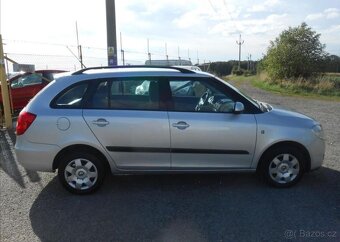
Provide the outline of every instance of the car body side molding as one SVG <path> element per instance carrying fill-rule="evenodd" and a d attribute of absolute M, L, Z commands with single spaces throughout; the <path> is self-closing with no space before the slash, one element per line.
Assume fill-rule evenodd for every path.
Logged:
<path fill-rule="evenodd" d="M 107 150 L 111 152 L 138 152 L 159 153 L 171 153 L 169 152 L 176 153 L 181 153 L 202 154 L 237 154 L 248 155 L 249 153 L 248 151 L 240 150 L 231 150 L 211 149 L 196 149 L 176 148 L 164 148 L 144 147 L 131 147 L 111 146 L 106 146 Z"/>

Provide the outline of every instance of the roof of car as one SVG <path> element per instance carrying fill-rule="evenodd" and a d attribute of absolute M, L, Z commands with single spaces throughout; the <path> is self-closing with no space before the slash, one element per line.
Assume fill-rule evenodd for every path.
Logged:
<path fill-rule="evenodd" d="M 83 69 L 75 72 L 71 72 L 63 73 L 59 78 L 55 78 L 57 82 L 61 81 L 62 82 L 64 81 L 70 83 L 71 79 L 75 81 L 88 80 L 96 79 L 118 77 L 116 78 L 127 77 L 142 77 L 140 76 L 149 77 L 180 77 L 184 76 L 189 77 L 213 77 L 214 75 L 204 72 L 189 70 L 181 68 L 173 67 L 169 67 L 139 66 L 118 66 L 114 67 L 95 67 Z"/>
<path fill-rule="evenodd" d="M 90 74 L 95 73 L 104 73 L 131 72 L 172 72 L 191 73 L 195 73 L 195 71 L 184 68 L 169 66 L 156 66 L 137 65 L 129 66 L 123 66 L 103 67 L 93 67 L 82 69 L 71 74 L 73 75 L 86 74 L 86 73 Z"/>

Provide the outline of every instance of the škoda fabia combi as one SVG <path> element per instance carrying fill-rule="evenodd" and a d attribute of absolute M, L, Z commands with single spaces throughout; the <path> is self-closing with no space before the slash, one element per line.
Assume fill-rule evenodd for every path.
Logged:
<path fill-rule="evenodd" d="M 112 68 L 88 68 L 64 76 L 52 82 L 33 98 L 20 114 L 16 127 L 17 137 L 15 148 L 18 159 L 24 167 L 31 170 L 51 172 L 57 170 L 60 181 L 67 190 L 76 193 L 89 193 L 94 191 L 102 184 L 105 174 L 166 173 L 223 172 L 257 171 L 270 184 L 277 187 L 288 187 L 298 182 L 303 173 L 321 167 L 324 156 L 325 148 L 322 127 L 318 122 L 302 114 L 277 108 L 265 103 L 257 101 L 241 93 L 238 89 L 210 74 L 177 67 L 124 66 Z"/>

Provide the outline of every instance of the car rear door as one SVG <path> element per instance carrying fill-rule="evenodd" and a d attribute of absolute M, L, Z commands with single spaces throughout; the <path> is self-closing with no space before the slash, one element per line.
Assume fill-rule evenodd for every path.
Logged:
<path fill-rule="evenodd" d="M 159 85 L 160 81 L 156 78 L 144 77 L 146 78 L 119 78 L 98 80 L 93 92 L 88 99 L 83 112 L 84 119 L 99 141 L 107 150 L 119 169 L 126 170 L 161 170 L 170 168 L 170 132 L 167 112 L 161 102 L 159 92 Z M 140 93 L 138 87 L 145 82 L 150 82 L 148 91 Z"/>
<path fill-rule="evenodd" d="M 172 91 L 172 96 L 173 104 L 169 112 L 169 116 L 171 139 L 172 161 L 171 165 L 173 169 L 194 169 L 211 170 L 225 168 L 238 168 L 236 169 L 250 168 L 255 148 L 256 140 L 256 121 L 253 114 L 234 114 L 233 109 L 236 100 L 223 90 L 218 90 L 218 87 L 211 85 L 211 79 L 206 80 L 202 79 L 178 78 L 169 80 Z M 188 82 L 192 83 L 192 91 L 186 92 L 174 91 L 174 86 L 180 86 L 179 82 L 183 82 L 183 88 Z M 192 102 L 196 99 L 196 103 Z"/>

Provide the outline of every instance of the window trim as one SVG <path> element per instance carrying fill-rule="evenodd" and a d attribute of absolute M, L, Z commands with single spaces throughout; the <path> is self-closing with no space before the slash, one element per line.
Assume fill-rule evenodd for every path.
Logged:
<path fill-rule="evenodd" d="M 244 104 L 245 110 L 241 113 L 244 114 L 256 114 L 261 113 L 263 112 L 256 107 L 248 100 L 235 91 L 233 89 L 222 83 L 218 80 L 212 77 L 193 77 L 179 76 L 175 76 L 173 77 L 166 77 L 167 81 L 170 87 L 170 81 L 182 80 L 183 81 L 202 81 L 202 80 L 220 91 L 224 94 L 231 97 L 230 98 L 236 103 L 237 102 L 241 102 Z M 169 96 L 170 98 L 171 99 L 167 101 L 171 104 L 169 105 L 168 106 L 168 112 L 178 112 L 197 113 L 201 113 L 222 114 L 235 114 L 232 112 L 219 112 L 197 111 L 185 111 L 170 109 L 174 106 L 174 102 L 173 102 L 171 90 L 169 90 L 170 92 Z"/>
<path fill-rule="evenodd" d="M 227 85 L 222 83 L 217 79 L 213 77 L 205 77 L 171 76 L 134 76 L 132 77 L 120 77 L 98 78 L 87 80 L 80 81 L 73 84 L 65 88 L 61 91 L 54 97 L 50 103 L 50 107 L 53 109 L 75 109 L 98 110 L 114 110 L 137 111 L 170 112 L 204 113 L 217 114 L 234 114 L 231 112 L 216 112 L 194 111 L 184 111 L 176 110 L 172 109 L 173 105 L 173 101 L 172 96 L 170 85 L 170 80 L 188 80 L 192 81 L 196 80 L 198 81 L 203 79 L 204 80 L 219 90 L 223 93 L 227 93 L 235 102 L 242 102 L 246 108 L 242 114 L 258 114 L 263 112 L 248 100 Z M 158 80 L 160 83 L 159 90 L 160 94 L 165 94 L 160 96 L 159 104 L 160 104 L 159 109 L 142 109 L 110 108 L 92 108 L 88 107 L 88 101 L 93 95 L 99 82 L 105 81 L 124 80 L 126 79 L 131 80 L 139 80 L 144 78 L 150 80 Z M 80 107 L 64 106 L 62 107 L 55 105 L 55 101 L 62 95 L 67 91 L 77 85 L 80 85 L 84 83 L 88 85 L 81 104 Z"/>
<path fill-rule="evenodd" d="M 159 108 L 157 109 L 148 109 L 126 108 L 114 108 L 110 107 L 104 108 L 95 108 L 89 107 L 89 101 L 93 96 L 95 93 L 96 89 L 100 82 L 106 81 L 110 82 L 110 89 L 112 85 L 112 82 L 117 81 L 129 80 L 129 81 L 146 79 L 147 80 L 156 80 L 160 82 L 166 82 L 165 78 L 161 76 L 133 76 L 129 77 L 119 77 L 101 78 L 90 80 L 90 84 L 92 84 L 90 87 L 91 90 L 88 93 L 86 100 L 84 100 L 83 104 L 82 109 L 87 110 L 105 110 L 112 111 L 116 110 L 127 111 L 143 111 L 166 112 L 168 111 L 168 107 L 165 101 L 160 97 L 159 104 Z M 120 83 L 120 89 L 123 89 L 123 87 Z M 159 92 L 161 92 L 161 87 L 159 87 Z"/>

